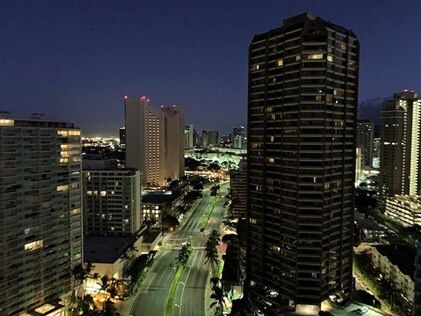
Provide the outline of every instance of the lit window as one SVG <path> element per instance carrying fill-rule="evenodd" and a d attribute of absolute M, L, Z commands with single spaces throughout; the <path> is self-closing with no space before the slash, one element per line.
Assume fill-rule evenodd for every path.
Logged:
<path fill-rule="evenodd" d="M 316 101 L 322 101 L 322 96 L 321 95 L 317 95 L 316 97 Z"/>
<path fill-rule="evenodd" d="M 103 198 L 104 197 L 107 195 L 107 192 L 105 191 L 101 191 L 100 194 Z"/>
<path fill-rule="evenodd" d="M 43 239 L 39 240 L 25 244 L 24 246 L 24 250 L 31 251 L 38 249 L 43 247 Z"/>
<path fill-rule="evenodd" d="M 256 224 L 257 222 L 257 220 L 253 218 L 249 218 L 249 222 L 252 224 Z"/>
<path fill-rule="evenodd" d="M 63 192 L 68 190 L 69 186 L 67 185 L 60 185 L 62 186 L 57 186 L 57 191 L 59 192 Z"/>
<path fill-rule="evenodd" d="M 277 61 L 277 65 L 278 67 L 282 67 L 283 65 L 283 59 L 278 59 Z"/>
<path fill-rule="evenodd" d="M 334 61 L 334 60 L 333 56 L 329 54 L 327 57 L 327 61 L 333 63 Z"/>
<path fill-rule="evenodd" d="M 307 59 L 310 60 L 318 60 L 323 59 L 323 54 L 321 53 L 317 53 L 315 54 L 311 54 L 307 55 Z"/>
<path fill-rule="evenodd" d="M 71 215 L 76 215 L 80 214 L 81 209 L 79 208 L 75 208 L 77 209 L 72 209 L 71 211 Z"/>
<path fill-rule="evenodd" d="M 14 120 L 6 119 L 0 119 L 0 126 L 14 126 Z"/>
<path fill-rule="evenodd" d="M 87 195 L 92 195 L 92 191 L 87 191 Z"/>
<path fill-rule="evenodd" d="M 296 61 L 300 61 L 301 59 L 300 55 L 297 55 L 296 57 Z"/>

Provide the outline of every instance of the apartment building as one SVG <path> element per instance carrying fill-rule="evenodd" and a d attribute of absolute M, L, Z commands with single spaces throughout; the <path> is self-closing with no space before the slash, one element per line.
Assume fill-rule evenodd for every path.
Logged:
<path fill-rule="evenodd" d="M 0 300 L 0 315 L 20 315 L 46 303 L 55 301 L 72 290 L 72 269 L 83 261 L 82 250 L 81 157 L 80 130 L 72 123 L 46 119 L 42 114 L 36 114 L 29 118 L 19 118 L 7 113 L 0 113 Z"/>

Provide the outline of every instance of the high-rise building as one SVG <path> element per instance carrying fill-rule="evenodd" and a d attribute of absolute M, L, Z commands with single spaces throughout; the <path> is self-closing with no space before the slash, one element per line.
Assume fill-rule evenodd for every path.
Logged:
<path fill-rule="evenodd" d="M 246 215 L 247 205 L 247 162 L 244 158 L 239 163 L 238 170 L 232 172 L 230 176 L 231 199 L 232 199 L 231 211 L 233 216 L 239 218 L 244 218 Z"/>
<path fill-rule="evenodd" d="M 120 127 L 119 130 L 119 136 L 120 146 L 125 147 L 126 142 L 125 131 L 125 127 Z"/>
<path fill-rule="evenodd" d="M 374 144 L 373 140 L 374 134 L 374 124 L 367 120 L 359 120 L 357 124 L 357 147 L 362 149 L 363 160 L 365 167 L 372 167 L 373 161 L 372 163 L 373 157 L 373 148 Z"/>
<path fill-rule="evenodd" d="M 219 145 L 219 132 L 218 130 L 208 131 L 204 130 L 203 132 L 202 130 L 202 147 L 206 148 L 207 147 L 214 147 Z"/>
<path fill-rule="evenodd" d="M 186 149 L 190 149 L 194 148 L 194 132 L 193 125 L 191 124 L 185 126 L 184 131 L 185 143 L 185 147 Z"/>
<path fill-rule="evenodd" d="M 246 141 L 245 130 L 244 126 L 235 126 L 233 129 L 233 135 L 232 133 L 233 141 L 233 148 L 245 148 L 246 144 Z"/>
<path fill-rule="evenodd" d="M 211 146 L 218 146 L 219 144 L 219 132 L 218 130 L 214 130 L 212 131 L 208 131 L 208 145 Z"/>
<path fill-rule="evenodd" d="M 383 204 L 387 197 L 397 194 L 412 195 L 420 194 L 420 169 L 421 165 L 419 164 L 420 142 L 421 102 L 414 91 L 406 90 L 395 94 L 392 99 L 385 101 L 381 110 L 381 134 L 380 157 L 380 173 L 379 178 L 380 194 L 380 198 Z"/>
<path fill-rule="evenodd" d="M 363 166 L 362 168 L 363 162 L 362 164 L 363 158 L 362 149 L 358 147 L 356 149 L 355 173 L 355 181 L 358 181 L 363 175 Z"/>
<path fill-rule="evenodd" d="M 141 183 L 143 187 L 158 187 L 167 185 L 169 180 L 176 180 L 184 175 L 184 115 L 181 109 L 175 106 L 167 107 L 163 107 L 159 110 L 153 108 L 149 105 L 149 101 L 146 97 L 136 98 L 124 97 L 125 107 L 126 150 L 126 159 L 127 167 L 137 169 L 141 171 Z"/>
<path fill-rule="evenodd" d="M 184 176 L 184 155 L 185 149 L 184 126 L 184 113 L 182 109 L 174 105 L 172 106 L 165 106 L 161 107 L 161 110 L 164 115 L 164 130 L 165 166 L 164 164 L 165 171 L 164 176 L 166 181 L 177 180 Z"/>
<path fill-rule="evenodd" d="M 356 135 L 359 47 L 359 43 L 353 32 L 311 14 L 306 13 L 286 20 L 281 27 L 254 36 L 249 48 L 248 144 L 248 168 L 247 291 L 251 297 L 283 309 L 316 315 L 321 303 L 331 294 L 337 294 L 346 299 L 350 297 L 352 282 L 352 255 Z"/>
<path fill-rule="evenodd" d="M 0 315 L 18 315 L 54 300 L 71 291 L 72 283 L 72 269 L 82 262 L 81 171 L 80 161 L 81 157 L 80 130 L 71 123 L 49 120 L 40 115 L 35 115 L 27 119 L 16 118 L 9 114 L 0 113 L 0 273 Z"/>
<path fill-rule="evenodd" d="M 99 169 L 87 169 L 83 168 L 83 182 L 84 220 L 84 235 L 120 236 L 130 236 L 136 234 L 139 230 L 141 226 L 141 214 L 140 195 L 141 191 L 140 182 L 140 171 L 132 169 L 123 169 L 109 168 L 101 170 Z"/>

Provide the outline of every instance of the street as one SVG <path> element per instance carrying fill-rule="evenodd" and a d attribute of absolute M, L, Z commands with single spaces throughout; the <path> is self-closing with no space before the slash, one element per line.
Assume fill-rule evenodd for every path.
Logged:
<path fill-rule="evenodd" d="M 163 243 L 159 250 L 152 267 L 148 272 L 131 310 L 131 316 L 164 316 L 168 295 L 175 272 L 173 268 L 177 254 L 183 242 L 191 242 L 193 250 L 176 291 L 173 310 L 173 315 L 205 315 L 205 310 L 210 306 L 205 306 L 206 298 L 206 289 L 208 281 L 210 268 L 205 262 L 205 253 L 203 249 L 209 233 L 212 229 L 219 229 L 225 212 L 224 202 L 227 192 L 228 184 L 222 184 L 217 197 L 210 196 L 210 190 L 203 190 L 203 198 L 194 204 L 192 208 L 185 216 L 176 230 L 163 238 Z M 213 205 L 216 198 L 216 203 L 205 230 L 200 232 L 206 223 L 208 211 Z"/>

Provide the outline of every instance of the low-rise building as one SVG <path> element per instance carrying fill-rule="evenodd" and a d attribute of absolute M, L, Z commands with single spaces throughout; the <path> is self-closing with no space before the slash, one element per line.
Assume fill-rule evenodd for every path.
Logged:
<path fill-rule="evenodd" d="M 187 181 L 182 181 L 177 185 L 172 188 L 165 191 L 143 191 L 141 197 L 142 201 L 141 214 L 141 222 L 149 221 L 156 222 L 159 224 L 161 223 L 163 215 L 170 215 L 177 216 L 177 206 L 182 205 L 182 199 L 184 195 L 188 188 Z"/>
<path fill-rule="evenodd" d="M 414 273 L 415 269 L 414 264 L 416 252 L 415 247 L 399 244 L 401 245 L 376 245 L 372 247 L 372 263 L 375 268 L 378 268 L 383 277 L 404 297 L 407 302 L 409 307 L 411 308 L 414 301 Z"/>
<path fill-rule="evenodd" d="M 85 237 L 84 244 L 84 249 L 85 261 L 92 264 L 92 274 L 96 273 L 100 276 L 108 275 L 111 278 L 119 279 L 123 277 L 123 271 L 125 266 L 132 256 L 137 256 L 143 253 L 147 253 L 155 248 L 159 241 L 161 234 L 161 230 L 154 230 L 148 229 L 144 225 L 137 234 L 130 236 L 91 236 Z"/>
<path fill-rule="evenodd" d="M 396 196 L 386 198 L 386 206 L 385 215 L 400 223 L 404 226 L 409 227 L 416 225 L 421 225 L 421 195 L 394 195 Z"/>

